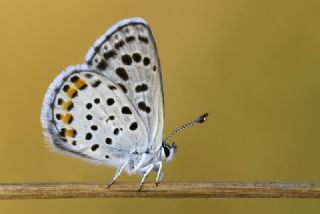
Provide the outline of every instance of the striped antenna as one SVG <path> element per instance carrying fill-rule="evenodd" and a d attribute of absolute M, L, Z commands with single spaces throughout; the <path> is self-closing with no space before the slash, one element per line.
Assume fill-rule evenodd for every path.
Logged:
<path fill-rule="evenodd" d="M 187 128 L 192 127 L 196 125 L 204 123 L 206 120 L 207 122 L 208 113 L 206 113 L 202 115 L 196 119 L 189 122 L 177 128 L 171 132 L 170 133 L 167 137 L 163 142 L 163 144 L 166 144 L 170 138 L 174 136 L 177 133 Z"/>

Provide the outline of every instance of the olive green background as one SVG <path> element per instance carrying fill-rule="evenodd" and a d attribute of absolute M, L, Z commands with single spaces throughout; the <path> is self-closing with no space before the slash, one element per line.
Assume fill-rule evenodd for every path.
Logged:
<path fill-rule="evenodd" d="M 165 135 L 175 127 L 207 111 L 211 114 L 207 123 L 180 134 L 174 139 L 180 147 L 174 162 L 165 166 L 165 181 L 320 181 L 320 133 L 319 129 L 320 113 L 320 62 L 319 1 L 272 1 L 240 0 L 152 1 L 108 0 L 72 1 L 1 0 L 0 5 L 0 53 L 1 71 L 0 96 L 1 100 L 0 111 L 1 120 L 0 127 L 0 182 L 108 181 L 113 175 L 114 169 L 93 165 L 82 160 L 60 155 L 49 150 L 43 137 L 40 122 L 40 111 L 43 97 L 50 83 L 66 66 L 82 63 L 86 52 L 96 39 L 112 25 L 124 18 L 140 15 L 149 22 L 156 40 L 163 69 L 166 114 Z M 247 199 L 211 200 L 175 199 L 70 199 L 66 200 L 32 200 L 0 201 L 0 213 L 145 213 L 309 213 L 319 213 L 320 200 L 292 199 Z M 121 181 L 139 181 L 140 177 L 123 175 Z M 149 181 L 153 181 L 155 176 L 151 175 Z"/>

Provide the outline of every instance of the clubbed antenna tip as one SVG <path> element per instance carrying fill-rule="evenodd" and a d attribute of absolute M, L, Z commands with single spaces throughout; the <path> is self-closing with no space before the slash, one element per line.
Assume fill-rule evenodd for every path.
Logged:
<path fill-rule="evenodd" d="M 207 121 L 208 115 L 208 113 L 206 113 L 202 115 L 198 118 L 198 123 L 200 123 L 200 124 Z"/>

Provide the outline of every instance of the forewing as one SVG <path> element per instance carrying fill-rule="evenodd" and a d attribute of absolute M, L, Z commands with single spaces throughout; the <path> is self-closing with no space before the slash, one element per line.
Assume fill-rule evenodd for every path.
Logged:
<path fill-rule="evenodd" d="M 82 156 L 84 156 L 94 161 L 118 165 L 129 159 L 130 154 L 136 151 L 143 152 L 147 149 L 148 139 L 146 127 L 137 112 L 120 87 L 111 80 L 93 70 L 88 69 L 81 67 L 72 67 L 61 73 L 51 85 L 45 98 L 42 113 L 42 121 L 48 137 L 50 141 L 57 147 L 63 150 Z"/>
<path fill-rule="evenodd" d="M 140 116 L 147 129 L 149 142 L 154 149 L 160 148 L 162 140 L 164 118 L 163 95 L 161 71 L 156 45 L 150 29 L 147 23 L 142 18 L 133 18 L 124 20 L 115 25 L 108 30 L 105 35 L 98 39 L 94 45 L 89 51 L 86 58 L 86 64 L 90 67 L 98 71 L 112 81 L 121 88 Z"/>

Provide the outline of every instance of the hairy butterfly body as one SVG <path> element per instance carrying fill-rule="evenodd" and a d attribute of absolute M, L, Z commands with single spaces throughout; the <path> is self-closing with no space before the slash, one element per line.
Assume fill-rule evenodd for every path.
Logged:
<path fill-rule="evenodd" d="M 84 64 L 69 67 L 59 75 L 50 86 L 44 100 L 41 118 L 45 133 L 50 143 L 60 150 L 97 163 L 113 166 L 118 170 L 109 184 L 109 188 L 123 170 L 130 174 L 139 174 L 143 177 L 139 186 L 140 190 L 148 174 L 152 171 L 157 172 L 156 185 L 163 179 L 162 162 L 172 160 L 177 146 L 167 144 L 168 139 L 177 132 L 185 128 L 204 122 L 207 117 L 207 113 L 197 119 L 186 124 L 173 131 L 165 141 L 163 141 L 164 109 L 164 104 L 161 71 L 156 45 L 150 29 L 146 21 L 140 18 L 124 19 L 112 27 L 101 37 L 97 40 L 92 48 L 88 52 Z"/>

